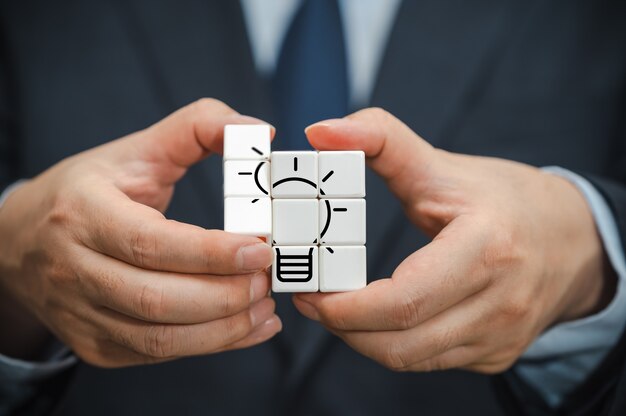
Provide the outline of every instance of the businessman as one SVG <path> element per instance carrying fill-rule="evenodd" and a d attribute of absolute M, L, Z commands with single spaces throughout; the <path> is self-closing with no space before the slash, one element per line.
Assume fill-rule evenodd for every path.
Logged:
<path fill-rule="evenodd" d="M 0 235 L 0 410 L 10 414 L 415 414 L 620 414 L 625 410 L 624 329 L 626 314 L 624 247 L 626 208 L 626 144 L 623 119 L 626 70 L 625 6 L 617 2 L 403 2 L 306 0 L 250 2 L 104 2 L 96 4 L 2 4 L 1 180 Z M 362 149 L 368 158 L 369 243 L 371 283 L 363 290 L 347 293 L 269 297 L 266 268 L 271 262 L 271 249 L 256 239 L 221 232 L 221 134 L 225 124 L 272 122 L 277 148 Z"/>

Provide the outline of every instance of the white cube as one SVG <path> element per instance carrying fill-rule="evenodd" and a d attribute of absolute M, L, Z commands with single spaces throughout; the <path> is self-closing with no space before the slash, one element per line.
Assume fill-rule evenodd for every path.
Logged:
<path fill-rule="evenodd" d="M 271 242 L 272 220 L 272 216 L 271 201 L 269 197 L 262 197 L 258 198 L 248 197 L 230 197 L 224 199 L 224 230 L 228 232 L 258 237 L 269 243 Z"/>
<path fill-rule="evenodd" d="M 274 259 L 272 269 L 272 291 L 277 292 L 315 292 L 319 290 L 318 267 L 318 246 L 274 246 Z"/>
<path fill-rule="evenodd" d="M 366 242 L 366 204 L 364 199 L 325 199 L 319 201 L 319 210 L 320 244 L 325 245 L 364 245 Z"/>
<path fill-rule="evenodd" d="M 361 289 L 367 285 L 366 258 L 366 246 L 321 246 L 319 249 L 319 287 L 321 292 L 332 292 L 351 291 Z"/>
<path fill-rule="evenodd" d="M 266 125 L 226 125 L 224 129 L 224 147 L 223 156 L 224 160 L 267 160 L 270 156 L 271 131 L 270 126 Z"/>
<path fill-rule="evenodd" d="M 270 189 L 270 161 L 237 160 L 226 160 L 223 165 L 224 183 L 224 197 L 243 196 L 256 196 L 258 197 L 269 196 Z"/>
<path fill-rule="evenodd" d="M 320 151 L 318 157 L 318 162 L 319 192 L 320 198 L 356 198 L 365 196 L 365 156 L 363 151 Z"/>
<path fill-rule="evenodd" d="M 285 151 L 279 152 L 272 152 L 271 161 L 271 177 L 272 189 L 271 193 L 273 198 L 317 198 L 318 192 L 318 175 L 317 152 L 313 151 L 299 151 L 297 152 Z"/>
<path fill-rule="evenodd" d="M 275 245 L 309 245 L 318 243 L 318 234 L 319 230 L 318 221 L 318 203 L 316 199 L 274 199 L 272 204 L 273 226 L 272 238 Z"/>

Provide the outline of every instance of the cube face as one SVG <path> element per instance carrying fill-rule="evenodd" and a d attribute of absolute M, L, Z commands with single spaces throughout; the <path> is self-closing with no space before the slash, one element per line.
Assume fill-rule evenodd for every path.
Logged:
<path fill-rule="evenodd" d="M 224 149 L 223 154 L 224 160 L 268 160 L 270 157 L 271 130 L 269 125 L 226 125 L 224 131 Z"/>
<path fill-rule="evenodd" d="M 271 178 L 272 188 L 271 193 L 273 198 L 317 198 L 318 192 L 318 175 L 317 152 L 311 151 L 304 151 L 300 152 L 272 152 L 271 161 Z"/>
<path fill-rule="evenodd" d="M 277 292 L 316 292 L 319 288 L 319 277 L 318 246 L 274 246 L 274 259 L 272 269 L 272 291 Z"/>
<path fill-rule="evenodd" d="M 224 230 L 228 232 L 259 237 L 265 240 L 266 242 L 271 243 L 272 223 L 272 212 L 271 201 L 269 197 L 256 198 L 250 197 L 230 197 L 224 199 Z"/>
<path fill-rule="evenodd" d="M 321 151 L 318 156 L 318 162 L 319 192 L 320 198 L 360 198 L 365 197 L 365 156 L 363 151 Z"/>
<path fill-rule="evenodd" d="M 269 161 L 229 160 L 231 161 L 225 161 L 223 166 L 224 172 L 224 197 L 248 196 L 265 197 L 269 196 L 270 188 L 270 165 Z"/>
<path fill-rule="evenodd" d="M 325 245 L 364 245 L 366 241 L 366 208 L 364 199 L 325 199 L 319 201 L 320 244 Z"/>
<path fill-rule="evenodd" d="M 224 131 L 224 229 L 228 232 L 258 237 L 273 245 L 274 256 L 272 270 L 272 291 L 277 292 L 335 292 L 357 290 L 366 285 L 365 208 L 365 156 L 362 151 L 305 151 L 271 152 L 270 143 L 271 130 L 269 125 L 227 125 Z"/>
<path fill-rule="evenodd" d="M 274 199 L 272 203 L 273 227 L 272 238 L 275 245 L 310 245 L 318 243 L 318 233 L 319 229 L 318 220 L 318 203 L 316 199 Z"/>
<path fill-rule="evenodd" d="M 336 292 L 351 291 L 361 289 L 367 285 L 366 258 L 366 246 L 321 246 L 319 254 L 319 287 L 321 292 Z"/>

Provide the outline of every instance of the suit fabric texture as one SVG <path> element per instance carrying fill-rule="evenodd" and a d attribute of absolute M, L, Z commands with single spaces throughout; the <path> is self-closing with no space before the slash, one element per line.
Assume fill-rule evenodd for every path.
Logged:
<path fill-rule="evenodd" d="M 403 2 L 388 43 L 370 103 L 385 108 L 434 145 L 451 151 L 506 158 L 538 166 L 557 165 L 585 175 L 603 193 L 613 210 L 623 239 L 626 234 L 626 4 L 618 1 L 478 1 L 428 0 Z M 97 2 L 3 2 L 0 6 L 0 190 L 19 178 L 32 177 L 66 157 L 150 125 L 176 109 L 203 96 L 219 98 L 242 113 L 273 121 L 270 84 L 256 74 L 238 1 L 108 0 Z M 208 414 L 309 415 L 364 415 L 368 414 L 477 415 L 533 414 L 626 415 L 626 372 L 623 361 L 626 350 L 625 337 L 589 381 L 565 401 L 562 412 L 550 412 L 530 387 L 494 377 L 453 370 L 426 374 L 394 373 L 355 352 L 316 323 L 304 319 L 291 306 L 279 311 L 285 318 L 285 329 L 268 343 L 246 350 L 186 359 L 153 366 L 106 370 L 83 364 L 44 385 L 38 398 L 24 407 L 23 414 L 50 412 L 54 415 L 204 415 Z M 367 187 L 368 219 L 368 274 L 370 278 L 389 276 L 401 260 L 427 242 L 426 237 L 409 224 L 400 207 L 379 178 L 368 172 Z M 221 160 L 214 156 L 192 168 L 178 186 L 167 217 L 209 228 L 222 228 Z"/>

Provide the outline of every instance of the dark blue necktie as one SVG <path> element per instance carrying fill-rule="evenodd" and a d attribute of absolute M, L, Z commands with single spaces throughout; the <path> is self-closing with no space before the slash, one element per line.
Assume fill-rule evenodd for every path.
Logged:
<path fill-rule="evenodd" d="M 288 30 L 280 52 L 277 65 L 272 81 L 273 102 L 276 116 L 274 123 L 277 130 L 276 138 L 272 144 L 272 150 L 311 150 L 303 129 L 310 124 L 324 119 L 344 116 L 347 112 L 348 100 L 348 93 L 345 50 L 341 22 L 337 0 L 305 0 L 296 14 Z M 300 360 L 316 344 L 309 342 L 316 337 L 318 332 L 311 321 L 305 319 L 294 310 L 290 294 L 273 294 L 277 304 L 277 312 L 283 321 L 286 329 L 277 338 L 277 342 L 282 343 L 294 354 L 290 365 L 298 368 Z"/>
<path fill-rule="evenodd" d="M 272 83 L 274 104 L 276 112 L 277 139 L 272 146 L 276 149 L 306 150 L 310 148 L 303 131 L 309 124 L 325 119 L 344 116 L 348 110 L 348 90 L 345 48 L 340 14 L 336 0 L 305 0 L 296 15 L 289 28 L 282 46 Z"/>

